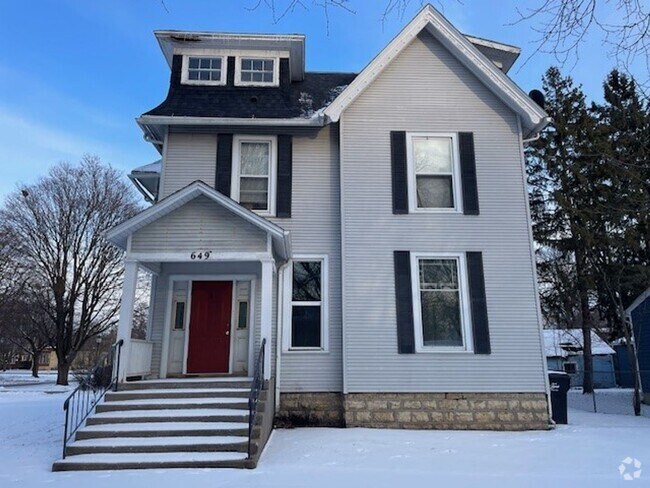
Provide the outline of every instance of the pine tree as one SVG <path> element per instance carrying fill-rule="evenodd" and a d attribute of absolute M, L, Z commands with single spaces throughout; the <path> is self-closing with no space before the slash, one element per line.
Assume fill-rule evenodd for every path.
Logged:
<path fill-rule="evenodd" d="M 543 85 L 546 95 L 546 110 L 552 120 L 551 124 L 527 150 L 528 174 L 534 237 L 539 247 L 538 258 L 541 277 L 558 269 L 556 265 L 560 261 L 564 262 L 563 275 L 554 272 L 555 281 L 562 283 L 564 289 L 574 291 L 574 299 L 566 303 L 566 295 L 550 294 L 555 303 L 546 303 L 545 307 L 563 307 L 562 311 L 558 314 L 579 321 L 583 332 L 583 350 L 584 366 L 583 391 L 590 394 L 593 390 L 593 372 L 591 348 L 591 336 L 592 322 L 591 303 L 592 277 L 587 260 L 588 243 L 585 237 L 589 232 L 588 204 L 591 198 L 590 176 L 593 157 L 589 142 L 595 130 L 595 121 L 587 107 L 585 96 L 570 77 L 563 77 L 557 68 L 551 67 L 543 77 Z M 543 255 L 553 255 L 552 261 L 544 260 Z"/>

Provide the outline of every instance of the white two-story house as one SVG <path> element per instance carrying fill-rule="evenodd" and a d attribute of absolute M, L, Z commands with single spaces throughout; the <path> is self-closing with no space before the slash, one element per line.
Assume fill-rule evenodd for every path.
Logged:
<path fill-rule="evenodd" d="M 172 72 L 166 100 L 137 119 L 146 139 L 160 152 L 162 161 L 137 169 L 129 176 L 153 205 L 109 232 L 106 239 L 125 251 L 125 278 L 118 330 L 122 344 L 118 391 L 107 396 L 105 406 L 90 417 L 80 442 L 56 468 L 240 465 L 255 456 L 241 446 L 251 434 L 260 452 L 274 418 L 278 424 L 431 429 L 546 429 L 550 423 L 523 149 L 547 123 L 547 114 L 506 75 L 520 53 L 517 47 L 462 34 L 431 6 L 426 6 L 359 74 L 310 72 L 305 69 L 305 36 L 297 35 L 224 34 L 208 32 L 158 31 L 155 35 Z M 154 275 L 147 340 L 130 339 L 138 269 Z M 251 419 L 247 400 L 255 386 L 262 388 L 253 430 L 240 428 Z M 97 430 L 115 441 L 107 452 L 91 442 Z M 239 441 L 217 442 L 218 435 L 241 435 Z M 205 443 L 205 435 L 213 435 L 220 449 Z M 203 436 L 195 443 L 185 440 L 192 435 Z"/>

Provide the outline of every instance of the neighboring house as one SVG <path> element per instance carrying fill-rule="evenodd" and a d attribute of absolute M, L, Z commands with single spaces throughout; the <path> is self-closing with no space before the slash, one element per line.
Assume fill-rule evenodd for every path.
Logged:
<path fill-rule="evenodd" d="M 643 293 L 626 309 L 626 313 L 632 325 L 634 342 L 644 399 L 644 403 L 650 403 L 650 288 Z"/>
<path fill-rule="evenodd" d="M 153 206 L 108 232 L 107 239 L 126 252 L 124 286 L 118 335 L 122 341 L 119 381 L 144 377 L 161 381 L 124 383 L 92 422 L 121 421 L 119 409 L 140 409 L 143 418 L 187 419 L 197 400 L 177 400 L 184 394 L 224 398 L 203 403 L 213 421 L 248 421 L 247 404 L 236 398 L 251 393 L 250 377 L 263 373 L 265 398 L 253 449 L 260 453 L 274 415 L 285 424 L 371 427 L 516 430 L 549 428 L 547 388 L 522 148 L 548 123 L 547 114 L 506 75 L 521 50 L 508 45 L 463 35 L 431 6 L 427 6 L 358 74 L 305 71 L 305 36 L 159 31 L 155 34 L 172 74 L 166 101 L 136 119 L 146 138 L 160 153 L 163 160 L 132 172 L 131 177 Z M 130 340 L 138 268 L 154 274 L 147 341 Z M 197 453 L 193 466 L 241 465 L 249 453 Z M 178 455 L 144 461 L 133 455 L 138 467 L 182 465 Z M 54 468 L 89 467 L 72 456 Z M 137 448 L 174 450 L 162 439 L 156 447 Z M 155 416 L 144 415 L 144 408 L 157 408 Z M 115 467 L 108 456 L 99 467 Z M 241 443 L 221 450 L 242 451 Z M 114 442 L 111 453 L 126 445 Z M 193 378 L 224 374 L 226 378 Z"/>
<path fill-rule="evenodd" d="M 584 371 L 584 361 L 583 357 L 584 337 L 581 329 L 544 329 L 544 336 L 545 352 L 549 371 L 563 371 L 570 375 L 571 387 L 579 387 L 583 385 Z M 615 368 L 615 351 L 592 329 L 591 334 L 593 374 L 594 388 L 612 388 L 617 386 Z"/>

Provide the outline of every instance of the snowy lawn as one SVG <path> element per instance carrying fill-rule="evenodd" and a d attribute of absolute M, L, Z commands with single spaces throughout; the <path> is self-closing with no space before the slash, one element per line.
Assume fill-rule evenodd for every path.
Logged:
<path fill-rule="evenodd" d="M 39 372 L 39 378 L 34 378 L 31 373 L 31 371 L 25 370 L 7 370 L 5 371 L 0 371 L 0 387 L 29 385 L 43 383 L 51 383 L 56 381 L 56 371 L 49 371 Z"/>
<path fill-rule="evenodd" d="M 600 389 L 595 390 L 595 410 L 594 407 L 594 399 L 593 395 L 583 395 L 581 388 L 575 388 L 568 391 L 568 403 L 570 408 L 576 409 L 588 412 L 595 412 L 609 414 L 633 415 L 633 390 L 620 388 Z M 642 415 L 650 418 L 650 405 L 646 405 L 642 404 Z"/>
<path fill-rule="evenodd" d="M 256 470 L 210 469 L 51 473 L 51 463 L 60 456 L 62 428 L 62 407 L 66 388 L 48 385 L 0 390 L 0 487 L 53 487 L 134 488 L 154 486 L 160 488 L 187 486 L 198 487 L 260 487 L 341 488 L 349 486 L 370 486 L 374 488 L 431 487 L 573 487 L 650 486 L 650 419 L 619 415 L 596 414 L 570 410 L 571 425 L 548 431 L 511 433 L 495 432 L 409 431 L 357 429 L 310 429 L 276 430 Z M 618 471 L 619 462 L 629 456 L 646 463 L 640 478 L 629 483 L 624 481 Z"/>

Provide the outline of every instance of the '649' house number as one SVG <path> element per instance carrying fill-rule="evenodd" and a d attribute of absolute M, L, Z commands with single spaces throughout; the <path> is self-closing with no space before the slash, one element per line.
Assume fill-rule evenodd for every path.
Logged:
<path fill-rule="evenodd" d="M 191 261 L 192 260 L 207 260 L 211 257 L 212 251 L 195 251 L 190 254 Z"/>

